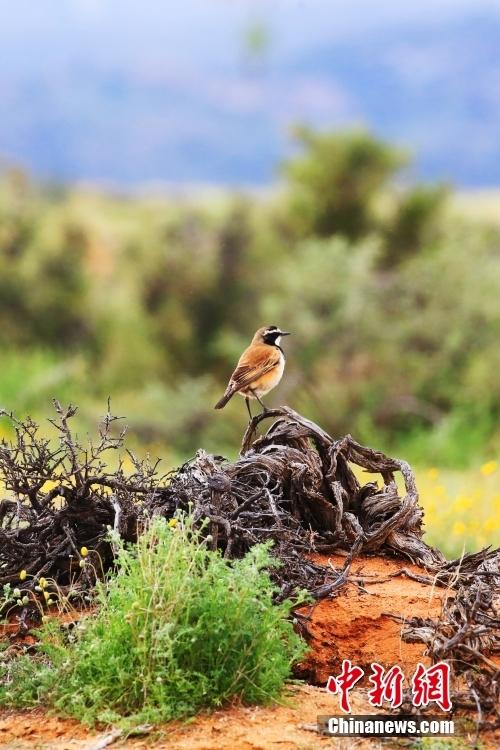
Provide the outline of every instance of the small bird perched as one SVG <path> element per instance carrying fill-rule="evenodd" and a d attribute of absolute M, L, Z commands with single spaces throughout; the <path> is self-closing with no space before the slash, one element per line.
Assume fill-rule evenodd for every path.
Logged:
<path fill-rule="evenodd" d="M 257 399 L 265 411 L 268 410 L 261 400 L 262 396 L 278 385 L 283 375 L 285 364 L 285 356 L 280 344 L 282 336 L 291 335 L 274 326 L 260 327 L 255 334 L 250 345 L 242 354 L 228 384 L 223 396 L 213 408 L 222 409 L 236 392 L 244 396 L 248 412 L 252 419 L 249 401 L 250 398 Z"/>

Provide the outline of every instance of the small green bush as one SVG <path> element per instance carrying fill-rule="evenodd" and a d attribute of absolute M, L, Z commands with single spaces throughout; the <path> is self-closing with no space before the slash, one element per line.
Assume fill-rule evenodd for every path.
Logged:
<path fill-rule="evenodd" d="M 317 131 L 305 126 L 297 126 L 293 133 L 301 152 L 282 166 L 289 188 L 289 221 L 299 237 L 317 237 L 328 238 L 338 234 L 353 241 L 359 240 L 377 229 L 374 207 L 375 199 L 404 165 L 408 157 L 398 149 L 379 140 L 363 130 L 333 131 Z"/>
<path fill-rule="evenodd" d="M 266 569 L 274 564 L 265 546 L 256 546 L 241 560 L 230 562 L 209 549 L 193 529 L 189 520 L 180 519 L 174 527 L 161 520 L 155 521 L 134 548 L 120 547 L 118 559 L 118 573 L 98 589 L 99 611 L 95 617 L 86 617 L 78 627 L 73 642 L 64 642 L 53 624 L 43 631 L 42 648 L 50 659 L 51 668 L 23 657 L 4 669 L 4 686 L 0 701 L 19 705 L 20 700 L 29 705 L 41 700 L 88 723 L 99 721 L 157 722 L 193 714 L 202 708 L 215 707 L 235 699 L 248 703 L 267 703 L 279 697 L 292 664 L 304 653 L 304 646 L 288 618 L 291 602 L 272 605 L 274 588 Z"/>

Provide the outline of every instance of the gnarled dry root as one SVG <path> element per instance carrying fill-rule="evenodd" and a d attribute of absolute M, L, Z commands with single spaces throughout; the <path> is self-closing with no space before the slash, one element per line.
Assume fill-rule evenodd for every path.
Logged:
<path fill-rule="evenodd" d="M 192 508 L 196 519 L 209 519 L 212 548 L 220 548 L 227 557 L 240 556 L 257 542 L 273 541 L 273 553 L 284 563 L 274 574 L 284 596 L 297 587 L 306 588 L 318 597 L 331 593 L 346 580 L 325 580 L 325 571 L 307 560 L 302 553 L 343 549 L 353 556 L 357 552 L 384 550 L 433 568 L 444 560 L 440 554 L 422 542 L 422 515 L 413 473 L 408 464 L 360 445 L 349 436 L 334 440 L 318 426 L 290 409 L 277 409 L 253 418 L 245 434 L 239 459 L 232 463 L 199 450 L 194 459 L 166 477 L 157 475 L 157 466 L 132 457 L 136 471 L 128 477 L 120 464 L 114 472 L 108 469 L 102 455 L 122 445 L 124 431 L 113 438 L 114 417 L 108 413 L 100 427 L 98 442 L 82 447 L 69 426 L 76 408 L 64 409 L 55 401 L 57 417 L 53 422 L 61 438 L 58 446 L 41 437 L 36 423 L 13 421 L 17 440 L 0 444 L 0 476 L 10 495 L 0 503 L 0 583 L 16 582 L 21 568 L 28 572 L 28 582 L 42 576 L 53 579 L 62 589 L 77 582 L 82 589 L 94 583 L 96 570 L 105 571 L 113 562 L 113 553 L 107 536 L 110 525 L 126 540 L 134 541 L 139 526 L 153 513 L 169 517 Z M 362 485 L 353 470 L 354 465 L 381 476 L 380 486 L 372 480 Z M 95 565 L 79 567 L 81 547 L 93 549 Z M 400 498 L 394 473 L 401 472 L 406 493 Z M 264 435 L 257 438 L 257 428 L 266 421 L 272 422 Z"/>
<path fill-rule="evenodd" d="M 325 570 L 307 560 L 304 553 L 342 549 L 353 555 L 361 551 L 384 551 L 404 557 L 433 569 L 443 561 L 442 555 L 422 542 L 422 515 L 413 473 L 407 462 L 392 458 L 359 444 L 348 435 L 336 441 L 315 424 L 287 407 L 268 411 L 252 419 L 244 436 L 239 459 L 234 464 L 200 451 L 171 478 L 169 485 L 158 493 L 149 507 L 155 512 L 171 516 L 178 510 L 188 510 L 190 502 L 196 518 L 209 520 L 213 547 L 221 548 L 227 557 L 240 556 L 255 543 L 272 540 L 274 553 L 283 565 L 274 574 L 281 587 L 281 597 L 298 587 L 306 588 L 316 597 L 326 596 L 345 582 L 345 575 L 338 580 L 325 579 Z M 362 486 L 353 469 L 353 465 L 380 476 L 380 487 L 373 479 Z M 406 493 L 400 498 L 394 474 L 401 472 Z M 273 420 L 264 436 L 257 437 L 257 427 L 266 420 Z"/>

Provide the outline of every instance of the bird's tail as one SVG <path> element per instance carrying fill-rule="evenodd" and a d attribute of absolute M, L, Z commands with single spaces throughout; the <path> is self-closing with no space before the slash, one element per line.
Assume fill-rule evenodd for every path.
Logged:
<path fill-rule="evenodd" d="M 227 388 L 225 392 L 221 399 L 218 401 L 214 407 L 216 409 L 222 409 L 228 402 L 234 394 L 234 390 Z"/>

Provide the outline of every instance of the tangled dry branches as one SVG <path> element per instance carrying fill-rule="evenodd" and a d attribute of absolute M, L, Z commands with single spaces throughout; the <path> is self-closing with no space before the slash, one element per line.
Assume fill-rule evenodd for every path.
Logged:
<path fill-rule="evenodd" d="M 135 469 L 129 477 L 125 474 L 121 459 L 113 472 L 108 468 L 104 457 L 107 452 L 116 450 L 122 446 L 125 430 L 112 434 L 119 419 L 108 412 L 99 427 L 98 440 L 83 447 L 69 426 L 77 410 L 72 405 L 65 409 L 55 400 L 56 418 L 51 421 L 60 438 L 55 443 L 40 435 L 39 426 L 30 419 L 18 421 L 11 415 L 5 415 L 15 428 L 15 440 L 9 443 L 4 439 L 0 444 L 0 481 L 9 495 L 0 502 L 0 585 L 18 581 L 20 570 L 25 569 L 29 578 L 24 588 L 32 587 L 40 577 L 52 578 L 63 592 L 76 579 L 83 590 L 95 584 L 95 566 L 79 567 L 82 546 L 91 549 L 101 571 L 112 564 L 112 552 L 106 538 L 109 527 L 115 528 L 123 538 L 133 541 L 136 536 L 138 514 L 145 500 L 153 495 L 157 484 L 156 465 L 130 455 Z"/>
<path fill-rule="evenodd" d="M 307 560 L 305 553 L 343 549 L 352 556 L 362 550 L 367 552 L 381 550 L 406 557 L 427 566 L 434 566 L 443 561 L 442 555 L 422 542 L 422 515 L 413 473 L 408 464 L 361 445 L 348 436 L 336 441 L 313 423 L 290 409 L 280 408 L 254 417 L 244 436 L 239 460 L 232 463 L 199 450 L 195 458 L 173 475 L 168 486 L 157 494 L 150 507 L 155 512 L 170 516 L 191 506 L 196 519 L 209 519 L 213 547 L 221 548 L 227 557 L 240 556 L 255 543 L 272 540 L 275 554 L 283 564 L 275 575 L 281 587 L 280 597 L 285 597 L 296 587 L 307 588 L 317 599 L 330 594 L 344 583 L 347 570 L 336 580 L 325 579 L 325 570 Z M 361 485 L 353 469 L 354 465 L 381 476 L 381 488 L 373 480 Z M 400 499 L 394 473 L 401 472 L 406 490 L 404 497 Z M 257 438 L 257 429 L 261 421 L 274 419 L 266 434 Z"/>
<path fill-rule="evenodd" d="M 500 726 L 500 666 L 497 658 L 500 653 L 500 550 L 493 551 L 483 550 L 442 566 L 437 577 L 441 582 L 452 586 L 453 594 L 445 600 L 440 618 L 436 621 L 413 618 L 406 622 L 402 637 L 407 641 L 425 643 L 433 662 L 446 661 L 451 667 L 455 689 L 452 701 L 455 707 L 477 710 L 478 728 L 495 728 Z M 484 716 L 490 716 L 489 722 L 485 722 Z"/>
<path fill-rule="evenodd" d="M 69 425 L 76 411 L 72 405 L 65 409 L 55 401 L 56 417 L 52 422 L 60 437 L 57 445 L 40 436 L 37 425 L 29 419 L 21 423 L 11 416 L 17 438 L 11 445 L 4 441 L 0 444 L 0 478 L 10 495 L 0 503 L 0 583 L 16 581 L 21 568 L 34 578 L 49 577 L 63 588 L 76 580 L 81 587 L 92 585 L 90 566 L 83 573 L 78 566 L 82 546 L 93 550 L 103 571 L 112 564 L 112 550 L 107 536 L 110 526 L 126 540 L 134 541 L 141 522 L 154 513 L 171 518 L 176 512 L 192 510 L 197 520 L 209 520 L 210 544 L 229 557 L 240 556 L 255 543 L 271 540 L 283 565 L 276 573 L 284 597 L 298 586 L 309 589 L 317 598 L 331 593 L 345 581 L 325 580 L 324 570 L 307 561 L 303 553 L 343 548 L 353 555 L 360 551 L 385 550 L 431 567 L 442 561 L 441 555 L 421 541 L 422 514 L 411 466 L 358 444 L 349 436 L 335 441 L 319 427 L 290 409 L 275 410 L 254 418 L 244 437 L 240 458 L 233 463 L 201 451 L 178 471 L 162 478 L 157 472 L 158 465 L 131 456 L 135 470 L 127 476 L 120 461 L 116 470 L 110 471 L 103 455 L 122 446 L 124 431 L 114 433 L 118 419 L 108 412 L 100 426 L 98 441 L 82 447 Z M 351 466 L 355 465 L 381 476 L 380 488 L 374 480 L 361 485 Z M 257 429 L 262 420 L 274 419 L 265 435 L 257 438 Z M 406 492 L 400 499 L 394 473 L 402 473 Z"/>

